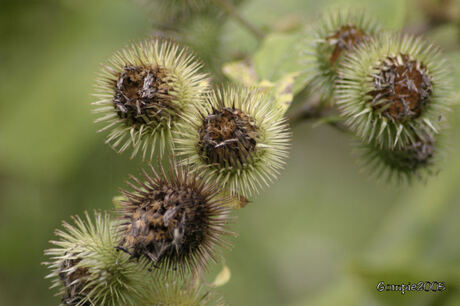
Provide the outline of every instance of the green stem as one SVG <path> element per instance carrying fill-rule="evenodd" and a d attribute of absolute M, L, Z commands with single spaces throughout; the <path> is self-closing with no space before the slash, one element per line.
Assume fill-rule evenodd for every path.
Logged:
<path fill-rule="evenodd" d="M 295 126 L 300 123 L 312 119 L 319 119 L 327 116 L 330 111 L 329 107 L 324 107 L 324 105 L 319 99 L 318 101 L 314 100 L 318 97 L 313 97 L 305 102 L 304 104 L 288 114 L 287 117 L 289 122 L 291 126 Z M 348 133 L 348 130 L 345 125 L 341 122 L 327 122 L 327 124 L 336 129 L 342 132 Z"/>
<path fill-rule="evenodd" d="M 265 36 L 264 32 L 251 23 L 251 22 L 241 15 L 233 4 L 230 0 L 213 0 L 216 4 L 223 8 L 227 13 L 233 17 L 259 40 L 262 40 Z"/>

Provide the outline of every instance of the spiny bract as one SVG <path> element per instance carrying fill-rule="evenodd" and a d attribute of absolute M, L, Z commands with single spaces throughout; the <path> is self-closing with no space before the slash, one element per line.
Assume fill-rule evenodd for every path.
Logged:
<path fill-rule="evenodd" d="M 427 43 L 423 39 L 410 36 L 385 33 L 363 44 L 356 52 L 348 53 L 338 71 L 339 75 L 336 92 L 340 112 L 346 119 L 347 126 L 366 143 L 372 143 L 376 146 L 387 149 L 403 149 L 418 139 L 424 139 L 425 135 L 438 134 L 445 114 L 451 101 L 449 95 L 449 80 L 445 66 L 445 62 L 437 48 Z"/>
<path fill-rule="evenodd" d="M 206 99 L 208 103 L 201 108 L 187 114 L 184 121 L 180 125 L 175 138 L 177 151 L 198 175 L 208 182 L 214 182 L 226 189 L 233 195 L 241 195 L 247 198 L 258 192 L 264 185 L 268 185 L 276 177 L 283 166 L 288 156 L 290 137 L 290 133 L 286 122 L 268 96 L 255 89 L 237 88 L 215 90 L 208 94 Z"/>
<path fill-rule="evenodd" d="M 208 81 L 205 74 L 200 73 L 201 63 L 187 50 L 168 40 L 154 38 L 131 45 L 115 54 L 102 68 L 100 75 L 97 81 L 97 92 L 95 96 L 100 99 L 92 104 L 97 106 L 93 112 L 103 114 L 95 122 L 103 122 L 107 125 L 98 131 L 110 130 L 106 142 L 120 153 L 131 147 L 133 158 L 140 150 L 144 159 L 147 155 L 151 159 L 158 143 L 160 148 L 160 155 L 172 145 L 171 132 L 175 127 L 182 113 L 201 101 L 201 95 L 208 89 Z"/>
<path fill-rule="evenodd" d="M 206 288 L 195 279 L 188 279 L 182 280 L 175 278 L 168 277 L 166 278 L 159 278 L 153 283 L 148 292 L 146 305 L 157 305 L 180 306 L 222 306 L 226 305 L 223 300 L 222 297 L 213 292 L 208 288 Z"/>
<path fill-rule="evenodd" d="M 159 173 L 151 166 L 152 176 L 143 171 L 145 183 L 132 176 L 133 183 L 128 182 L 134 191 L 123 191 L 124 199 L 120 201 L 122 207 L 121 211 L 124 215 L 121 229 L 123 237 L 118 247 L 135 258 L 145 257 L 152 263 L 153 269 L 167 274 L 176 270 L 183 276 L 187 272 L 203 271 L 210 261 L 216 262 L 216 248 L 220 246 L 229 247 L 229 242 L 222 236 L 232 234 L 226 229 L 229 219 L 228 197 L 221 196 L 218 187 L 213 183 L 206 183 L 197 176 L 189 173 L 187 169 L 171 163 L 168 176 L 161 166 Z"/>
<path fill-rule="evenodd" d="M 137 305 L 143 297 L 143 292 L 148 289 L 149 275 L 143 267 L 137 263 L 130 260 L 129 256 L 115 249 L 120 237 L 116 228 L 118 222 L 112 221 L 107 213 L 103 214 L 96 212 L 93 220 L 86 212 L 86 220 L 74 216 L 74 225 L 64 222 L 63 224 L 64 230 L 57 230 L 56 235 L 61 239 L 50 242 L 57 247 L 45 250 L 45 255 L 50 256 L 50 261 L 45 263 L 52 271 L 46 278 L 52 278 L 53 283 L 52 287 L 59 287 L 59 294 L 62 298 L 61 302 L 65 305 Z"/>
<path fill-rule="evenodd" d="M 379 179 L 383 179 L 387 181 L 395 181 L 399 184 L 405 182 L 411 183 L 415 179 L 425 182 L 428 177 L 438 173 L 439 168 L 436 166 L 440 160 L 441 149 L 440 142 L 431 135 L 427 135 L 422 139 L 418 139 L 414 142 L 401 149 L 389 150 L 376 147 L 371 144 L 360 144 L 358 148 L 362 159 L 362 164 L 369 174 L 373 177 Z"/>
<path fill-rule="evenodd" d="M 364 12 L 360 11 L 342 10 L 338 11 L 332 10 L 322 16 L 317 22 L 314 27 L 308 27 L 306 31 L 306 36 L 304 40 L 303 59 L 305 67 L 305 73 L 309 76 L 313 89 L 318 91 L 322 98 L 326 100 L 331 98 L 333 94 L 335 81 L 337 77 L 337 68 L 341 62 L 345 54 L 349 52 L 380 31 L 380 27 L 374 19 Z"/>

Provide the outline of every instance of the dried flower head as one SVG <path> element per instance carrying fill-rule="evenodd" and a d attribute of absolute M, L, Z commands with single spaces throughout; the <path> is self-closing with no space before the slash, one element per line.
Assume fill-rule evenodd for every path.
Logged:
<path fill-rule="evenodd" d="M 347 10 L 341 10 L 339 11 L 330 11 L 320 18 L 313 29 L 308 28 L 304 43 L 305 47 L 303 51 L 306 68 L 305 73 L 310 76 L 313 88 L 318 90 L 323 99 L 328 99 L 332 96 L 334 89 L 334 84 L 337 77 L 337 68 L 341 62 L 345 54 L 356 48 L 363 42 L 378 33 L 380 26 L 370 17 L 366 13 Z"/>
<path fill-rule="evenodd" d="M 193 272 L 204 269 L 210 260 L 216 262 L 215 252 L 218 246 L 229 247 L 229 243 L 222 237 L 231 233 L 226 230 L 226 225 L 229 221 L 227 204 L 229 199 L 220 195 L 217 184 L 203 182 L 199 176 L 191 174 L 184 168 L 172 163 L 168 175 L 160 167 L 159 175 L 151 165 L 152 176 L 143 171 L 146 182 L 142 182 L 133 176 L 131 178 L 135 184 L 128 182 L 134 191 L 122 191 L 125 199 L 121 201 L 124 222 L 121 228 L 123 236 L 118 248 L 128 253 L 134 258 L 146 257 L 159 271 L 167 273 L 177 269 L 182 276 L 187 272 Z"/>
<path fill-rule="evenodd" d="M 51 269 L 51 273 L 46 277 L 54 279 L 52 287 L 58 287 L 62 305 L 138 305 L 143 293 L 148 287 L 148 274 L 142 266 L 129 260 L 129 256 L 116 251 L 115 247 L 119 239 L 116 228 L 117 222 L 111 220 L 109 215 L 96 212 L 93 221 L 86 212 L 86 220 L 74 216 L 74 225 L 64 222 L 63 226 L 65 230 L 57 230 L 56 235 L 61 239 L 50 242 L 57 247 L 45 250 L 45 255 L 50 256 L 50 261 L 43 263 Z"/>
<path fill-rule="evenodd" d="M 347 119 L 346 123 L 354 133 L 358 135 L 366 143 L 372 143 L 376 146 L 388 149 L 403 149 L 428 135 L 439 132 L 444 114 L 448 111 L 448 105 L 450 101 L 448 89 L 449 81 L 444 60 L 441 56 L 440 51 L 420 38 L 390 34 L 384 34 L 365 43 L 355 52 L 348 54 L 338 71 L 339 77 L 337 84 L 337 101 L 341 114 Z"/>
<path fill-rule="evenodd" d="M 151 159 L 158 141 L 161 155 L 167 147 L 171 146 L 171 132 L 175 127 L 182 113 L 188 108 L 199 102 L 203 92 L 207 90 L 208 82 L 205 75 L 198 72 L 202 65 L 187 50 L 180 47 L 171 41 L 159 39 L 152 39 L 131 45 L 125 49 L 116 53 L 102 68 L 97 84 L 97 93 L 98 101 L 92 104 L 98 106 L 94 111 L 103 115 L 95 122 L 105 122 L 106 126 L 98 131 L 110 130 L 106 142 L 119 152 L 132 148 L 132 158 L 141 150 L 144 159 L 148 154 Z"/>
<path fill-rule="evenodd" d="M 436 165 L 439 160 L 440 148 L 439 141 L 435 141 L 432 135 L 426 135 L 423 139 L 419 138 L 414 142 L 408 145 L 404 148 L 392 150 L 377 148 L 371 144 L 361 144 L 360 149 L 364 162 L 364 166 L 373 177 L 386 179 L 388 181 L 395 180 L 399 183 L 406 181 L 410 183 L 414 178 L 424 181 L 429 176 L 436 174 L 438 171 Z"/>
<path fill-rule="evenodd" d="M 158 278 L 152 285 L 148 291 L 147 298 L 145 305 L 159 305 L 182 306 L 221 306 L 225 305 L 222 297 L 213 292 L 208 288 L 206 288 L 200 283 L 192 279 L 186 279 L 184 280 L 168 278 Z"/>
<path fill-rule="evenodd" d="M 208 182 L 214 182 L 230 191 L 231 195 L 240 195 L 248 197 L 259 191 L 263 184 L 268 185 L 278 174 L 288 156 L 290 133 L 285 121 L 276 109 L 270 98 L 256 90 L 241 88 L 215 90 L 207 96 L 207 104 L 202 109 L 189 113 L 179 127 L 175 138 L 177 151 L 179 155 L 183 156 L 195 171 Z"/>

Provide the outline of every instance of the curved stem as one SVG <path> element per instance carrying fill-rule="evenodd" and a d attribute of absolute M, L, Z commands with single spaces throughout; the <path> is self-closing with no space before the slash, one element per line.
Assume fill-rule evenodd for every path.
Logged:
<path fill-rule="evenodd" d="M 320 97 L 312 97 L 304 103 L 304 104 L 288 114 L 287 116 L 289 123 L 290 121 L 291 126 L 295 126 L 300 123 L 307 120 L 314 119 L 319 119 L 328 116 L 329 108 L 324 106 L 319 98 Z M 348 133 L 349 131 L 346 127 L 342 122 L 330 121 L 326 123 L 336 129 L 342 132 Z"/>
<path fill-rule="evenodd" d="M 233 4 L 230 0 L 213 0 L 216 4 L 222 7 L 227 13 L 233 17 L 242 25 L 254 35 L 258 40 L 262 40 L 265 36 L 264 32 L 251 23 L 246 18 L 241 15 Z"/>

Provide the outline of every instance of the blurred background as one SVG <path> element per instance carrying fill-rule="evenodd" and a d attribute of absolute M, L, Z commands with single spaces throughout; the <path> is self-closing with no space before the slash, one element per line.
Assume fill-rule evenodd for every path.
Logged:
<path fill-rule="evenodd" d="M 95 209 L 112 209 L 112 199 L 123 185 L 128 173 L 139 174 L 141 160 L 129 160 L 129 154 L 118 155 L 104 144 L 104 135 L 97 134 L 90 105 L 93 82 L 101 62 L 130 41 L 145 38 L 152 34 L 173 36 L 196 51 L 205 61 L 217 80 L 222 81 L 221 63 L 243 58 L 258 49 L 257 41 L 235 21 L 210 5 L 193 12 L 178 12 L 175 19 L 165 21 L 162 10 L 145 0 L 39 0 L 0 0 L 0 305 L 57 305 L 59 301 L 47 287 L 51 284 L 43 278 L 48 272 L 40 263 L 45 260 L 43 251 L 54 237 L 53 230 L 72 215 Z M 449 143 L 440 174 L 410 187 L 383 184 L 370 179 L 360 169 L 349 138 L 327 126 L 314 127 L 310 121 L 296 126 L 290 160 L 278 181 L 251 204 L 237 212 L 238 222 L 232 227 L 240 236 L 234 240 L 234 250 L 225 253 L 226 263 L 233 273 L 230 282 L 218 290 L 230 305 L 460 305 L 460 139 L 460 111 L 456 107 L 450 115 Z M 442 47 L 450 63 L 457 93 L 460 87 L 460 0 L 368 0 L 364 1 L 310 0 L 244 0 L 235 2 L 242 14 L 265 31 L 288 36 L 299 32 L 328 6 L 351 5 L 364 8 L 387 28 L 421 32 Z M 395 284 L 424 281 L 444 281 L 448 290 L 441 293 L 401 293 L 376 292 L 378 281 Z M 292 60 L 292 54 L 275 52 L 266 56 L 267 61 L 284 63 Z M 220 270 L 217 265 L 210 274 Z"/>

